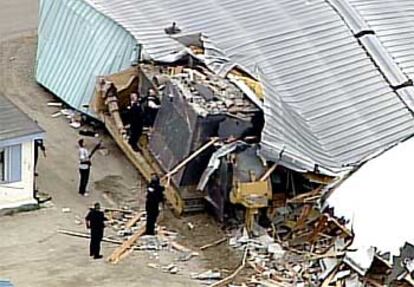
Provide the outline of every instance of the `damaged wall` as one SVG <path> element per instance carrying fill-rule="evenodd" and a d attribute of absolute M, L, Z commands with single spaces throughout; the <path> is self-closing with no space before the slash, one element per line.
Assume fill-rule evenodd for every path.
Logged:
<path fill-rule="evenodd" d="M 94 9 L 84 1 L 54 0 L 40 0 L 40 7 L 38 37 L 38 46 L 36 58 L 36 81 L 72 107 L 95 117 L 92 109 L 85 109 L 82 105 L 90 105 L 94 92 L 97 76 L 109 75 L 123 70 L 131 66 L 131 63 L 137 59 L 137 42 L 129 33 L 110 19 Z"/>

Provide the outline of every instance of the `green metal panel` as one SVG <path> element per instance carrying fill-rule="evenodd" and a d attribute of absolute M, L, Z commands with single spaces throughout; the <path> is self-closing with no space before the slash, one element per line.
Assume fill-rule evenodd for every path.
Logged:
<path fill-rule="evenodd" d="M 41 0 L 39 10 L 38 47 L 36 61 L 36 78 L 38 82 L 75 109 L 82 111 L 93 116 L 93 111 L 83 108 L 83 105 L 90 105 L 94 90 L 97 76 L 115 73 L 125 69 L 131 65 L 131 61 L 137 57 L 137 42 L 127 31 L 112 20 L 108 18 L 83 1 L 75 0 Z"/>

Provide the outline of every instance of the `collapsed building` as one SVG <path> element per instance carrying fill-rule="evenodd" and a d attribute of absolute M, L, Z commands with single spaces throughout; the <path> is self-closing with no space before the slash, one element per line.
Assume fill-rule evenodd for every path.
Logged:
<path fill-rule="evenodd" d="M 235 206 L 243 206 L 252 216 L 269 207 L 268 214 L 278 214 L 291 198 L 310 192 L 326 190 L 335 195 L 336 185 L 364 163 L 414 135 L 413 106 L 414 95 L 413 78 L 414 54 L 412 16 L 408 12 L 414 5 L 408 1 L 393 2 L 352 0 L 340 1 L 333 0 L 223 1 L 204 2 L 184 1 L 113 1 L 103 0 L 63 1 L 41 0 L 36 76 L 37 81 L 72 107 L 102 121 L 126 154 L 146 178 L 154 171 L 166 175 L 168 199 L 178 212 L 202 210 L 206 204 L 220 220 L 234 216 Z M 138 153 L 131 150 L 126 141 L 128 124 L 122 117 L 132 91 L 146 96 L 150 88 L 155 90 L 162 103 L 151 132 L 140 140 L 142 150 Z M 114 83 L 117 89 L 117 97 L 108 97 L 108 83 Z"/>

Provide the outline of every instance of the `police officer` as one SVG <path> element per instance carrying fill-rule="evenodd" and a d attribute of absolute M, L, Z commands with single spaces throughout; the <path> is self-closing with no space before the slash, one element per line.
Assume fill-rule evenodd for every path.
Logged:
<path fill-rule="evenodd" d="M 41 150 L 43 154 L 43 155 L 46 159 L 46 149 L 44 145 L 43 139 L 38 138 L 40 139 L 35 139 L 34 144 L 34 166 L 35 176 L 37 176 L 37 166 L 39 154 L 39 150 Z"/>
<path fill-rule="evenodd" d="M 146 208 L 146 214 L 147 218 L 146 223 L 146 230 L 145 235 L 155 235 L 155 224 L 157 220 L 159 213 L 159 205 L 161 202 L 164 206 L 164 187 L 160 183 L 160 179 L 156 174 L 152 174 L 151 180 L 147 187 Z"/>
<path fill-rule="evenodd" d="M 145 114 L 144 121 L 144 125 L 147 129 L 153 126 L 156 118 L 157 113 L 161 106 L 161 103 L 159 99 L 155 90 L 151 88 L 150 87 L 148 96 L 144 99 L 146 100 L 144 107 L 144 116 Z"/>
<path fill-rule="evenodd" d="M 130 97 L 130 106 L 128 107 L 129 111 L 130 133 L 129 143 L 131 147 L 134 151 L 138 151 L 138 145 L 137 145 L 142 133 L 143 127 L 143 117 L 142 108 L 140 104 L 138 96 L 136 93 L 132 93 Z"/>
<path fill-rule="evenodd" d="M 104 222 L 108 220 L 104 215 L 104 214 L 100 209 L 100 204 L 95 202 L 94 208 L 91 208 L 85 219 L 87 228 L 91 230 L 90 251 L 90 256 L 93 256 L 94 259 L 99 259 L 103 257 L 100 253 L 100 246 L 103 236 L 104 232 L 105 224 Z"/>

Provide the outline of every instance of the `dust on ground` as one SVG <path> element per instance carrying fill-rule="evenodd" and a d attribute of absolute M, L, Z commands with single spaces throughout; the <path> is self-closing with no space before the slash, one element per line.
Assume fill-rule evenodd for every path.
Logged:
<path fill-rule="evenodd" d="M 79 286 L 138 286 L 165 286 L 165 281 L 170 286 L 197 286 L 199 283 L 186 277 L 155 272 L 145 265 L 153 260 L 144 253 L 135 252 L 119 264 L 114 266 L 101 262 L 91 262 L 86 255 L 88 242 L 84 239 L 68 238 L 56 233 L 57 228 L 64 228 L 85 231 L 84 226 L 76 223 L 96 200 L 120 207 L 127 206 L 135 210 L 142 209 L 145 195 L 145 183 L 109 136 L 103 131 L 99 132 L 105 147 L 110 151 L 108 156 L 97 154 L 94 159 L 90 183 L 91 196 L 87 198 L 79 197 L 76 190 L 78 177 L 76 141 L 79 137 L 78 131 L 69 127 L 66 119 L 50 117 L 57 110 L 46 105 L 48 101 L 57 101 L 55 97 L 35 83 L 34 70 L 36 43 L 36 36 L 25 36 L 14 40 L 10 40 L 0 43 L 0 91 L 42 126 L 47 132 L 46 138 L 47 158 L 39 160 L 39 185 L 41 191 L 52 195 L 54 206 L 47 209 L 0 218 L 0 254 L 0 276 L 10 277 L 17 286 L 71 286 L 75 284 Z M 179 232 L 181 237 L 179 242 L 199 252 L 200 256 L 186 263 L 188 271 L 202 271 L 212 268 L 226 269 L 230 272 L 240 264 L 240 256 L 224 243 L 200 253 L 199 247 L 225 235 L 215 220 L 207 214 L 199 214 L 177 218 L 167 210 L 160 224 Z M 114 245 L 104 244 L 104 255 L 109 255 L 114 249 Z M 62 213 L 62 208 L 70 208 L 70 213 Z M 189 229 L 187 222 L 194 224 L 194 229 Z M 93 144 L 92 140 L 88 139 L 88 144 Z"/>

